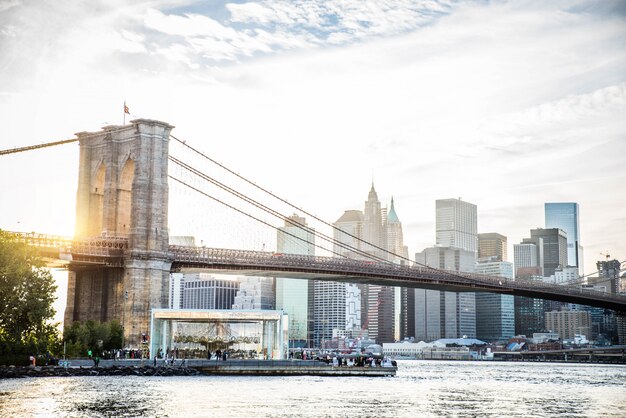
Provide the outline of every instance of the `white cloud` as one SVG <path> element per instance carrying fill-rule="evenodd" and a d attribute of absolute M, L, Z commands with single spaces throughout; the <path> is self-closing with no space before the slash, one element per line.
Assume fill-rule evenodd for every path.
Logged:
<path fill-rule="evenodd" d="M 67 137 L 78 130 L 96 130 L 105 123 L 122 123 L 121 103 L 126 98 L 134 115 L 164 120 L 177 126 L 175 134 L 280 194 L 332 221 L 345 209 L 362 207 L 373 172 L 381 200 L 396 194 L 396 206 L 406 227 L 405 238 L 412 253 L 433 242 L 434 199 L 459 196 L 479 205 L 481 226 L 506 234 L 513 243 L 542 223 L 541 210 L 544 200 L 578 200 L 584 213 L 584 241 L 611 239 L 626 254 L 609 224 L 626 200 L 623 192 L 624 168 L 619 156 L 626 154 L 626 130 L 620 117 L 624 112 L 625 25 L 621 17 L 572 12 L 569 2 L 499 2 L 450 4 L 442 2 L 271 2 L 227 4 L 219 14 L 203 14 L 200 4 L 189 13 L 174 2 L 163 5 L 149 2 L 127 6 L 121 1 L 110 8 L 103 2 L 97 15 L 85 7 L 62 3 L 58 10 L 15 7 L 8 11 L 12 19 L 0 19 L 0 27 L 14 27 L 15 36 L 0 43 L 0 92 L 0 114 L 6 117 L 2 146 L 22 145 Z M 60 199 L 54 195 L 62 192 L 40 188 L 28 207 L 37 207 L 40 200 L 58 202 L 43 221 L 0 202 L 0 220 L 32 219 L 33 229 L 72 223 L 66 215 L 73 212 L 74 186 Z M 36 159 L 19 181 L 27 190 L 58 157 L 69 184 L 75 180 L 76 155 L 61 150 L 45 163 Z M 23 167 L 17 157 L 0 165 L 0 191 L 20 192 L 6 180 Z M 202 227 L 172 220 L 172 231 Z M 598 196 L 599 184 L 613 192 Z M 62 187 L 63 179 L 55 179 L 56 190 Z M 612 173 L 607 179 L 596 171 Z"/>

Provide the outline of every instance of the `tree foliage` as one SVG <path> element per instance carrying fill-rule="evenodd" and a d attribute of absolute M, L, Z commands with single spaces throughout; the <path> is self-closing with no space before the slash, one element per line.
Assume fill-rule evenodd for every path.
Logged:
<path fill-rule="evenodd" d="M 56 354 L 59 348 L 59 336 L 55 325 L 50 322 L 53 318 L 55 313 L 52 305 L 55 299 L 56 286 L 51 274 L 42 261 L 37 255 L 34 249 L 23 243 L 17 242 L 10 233 L 0 230 L 0 358 L 4 359 L 49 353 Z"/>
<path fill-rule="evenodd" d="M 66 344 L 66 354 L 70 357 L 85 357 L 89 349 L 95 354 L 110 350 L 121 348 L 123 331 L 121 324 L 116 320 L 104 323 L 89 320 L 84 322 L 75 322 L 64 330 L 64 341 Z"/>

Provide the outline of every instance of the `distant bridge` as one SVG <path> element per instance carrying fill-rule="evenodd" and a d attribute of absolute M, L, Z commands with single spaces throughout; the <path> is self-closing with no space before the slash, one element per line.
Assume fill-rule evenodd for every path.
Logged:
<path fill-rule="evenodd" d="M 237 274 L 247 276 L 283 277 L 383 285 L 460 292 L 486 292 L 553 300 L 604 308 L 626 313 L 626 297 L 587 289 L 577 286 L 548 284 L 540 281 L 522 280 L 513 280 L 502 277 L 427 268 L 413 265 L 409 266 L 390 263 L 356 260 L 344 258 L 283 254 L 268 252 L 170 245 L 164 260 L 171 263 L 171 271 L 202 270 L 225 274 Z M 93 266 L 123 267 L 130 254 L 127 238 L 99 237 L 79 239 L 30 233 L 14 232 L 16 239 L 38 248 L 41 255 L 50 259 L 53 264 L 71 264 L 75 267 L 89 268 Z"/>

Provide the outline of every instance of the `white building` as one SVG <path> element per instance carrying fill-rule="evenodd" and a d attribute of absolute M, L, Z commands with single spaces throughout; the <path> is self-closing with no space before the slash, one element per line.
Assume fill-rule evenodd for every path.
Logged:
<path fill-rule="evenodd" d="M 239 277 L 239 288 L 233 301 L 232 305 L 232 309 L 243 310 L 273 310 L 275 297 L 274 290 L 273 278 L 269 277 Z"/>
<path fill-rule="evenodd" d="M 454 247 L 477 253 L 478 242 L 477 227 L 477 206 L 471 203 L 463 201 L 460 199 L 441 199 L 436 201 L 436 245 L 443 247 Z"/>
<path fill-rule="evenodd" d="M 539 237 L 536 243 L 527 242 L 518 244 L 514 244 L 514 253 L 515 277 L 543 276 L 543 240 Z"/>
<path fill-rule="evenodd" d="M 544 277 L 544 281 L 551 284 L 565 285 L 570 284 L 577 281 L 579 277 L 579 271 L 577 267 L 573 266 L 568 266 L 555 269 L 555 274 L 548 277 Z"/>

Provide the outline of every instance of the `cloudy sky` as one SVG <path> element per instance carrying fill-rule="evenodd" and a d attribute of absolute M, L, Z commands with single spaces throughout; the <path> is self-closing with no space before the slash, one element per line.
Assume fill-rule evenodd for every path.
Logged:
<path fill-rule="evenodd" d="M 626 1 L 458 1 L 414 0 L 374 1 L 349 0 L 229 2 L 212 1 L 124 0 L 79 2 L 71 0 L 0 0 L 0 149 L 71 138 L 76 131 L 98 131 L 103 125 L 123 123 L 122 103 L 127 100 L 133 118 L 159 119 L 176 126 L 173 133 L 231 168 L 332 223 L 347 209 L 362 209 L 373 179 L 383 206 L 393 197 L 411 255 L 434 243 L 435 199 L 458 197 L 478 205 L 479 232 L 498 232 L 508 236 L 510 245 L 529 235 L 529 229 L 544 226 L 543 202 L 572 201 L 580 203 L 582 244 L 585 248 L 585 271 L 592 272 L 601 252 L 626 260 Z M 78 152 L 76 144 L 0 157 L 0 228 L 66 234 L 73 233 Z M 192 222 L 180 216 L 170 220 L 172 234 L 194 234 L 207 243 L 220 245 L 205 227 L 215 216 L 207 214 Z"/>

